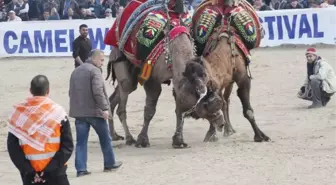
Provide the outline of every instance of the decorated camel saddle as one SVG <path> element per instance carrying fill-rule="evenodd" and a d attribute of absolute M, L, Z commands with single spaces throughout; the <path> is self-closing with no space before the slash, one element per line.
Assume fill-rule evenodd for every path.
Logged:
<path fill-rule="evenodd" d="M 247 64 L 249 64 L 251 59 L 250 50 L 258 47 L 262 38 L 262 28 L 257 15 L 253 7 L 245 0 L 204 0 L 195 11 L 192 20 L 192 34 L 194 38 L 197 51 L 197 55 L 207 56 L 210 52 L 214 50 L 217 45 L 218 40 L 223 36 L 229 38 L 230 44 L 234 46 L 235 45 L 243 52 L 247 60 Z"/>
<path fill-rule="evenodd" d="M 152 67 L 158 58 L 164 51 L 168 41 L 166 35 L 170 41 L 174 39 L 182 33 L 190 34 L 191 24 L 191 16 L 187 13 L 181 13 L 174 11 L 175 2 L 180 0 L 172 0 L 168 1 L 164 0 L 133 0 L 128 4 L 120 15 L 116 19 L 112 27 L 107 34 L 104 43 L 118 48 L 130 61 L 132 63 L 138 67 L 143 68 L 140 77 L 142 79 L 142 83 L 139 78 L 141 84 L 150 77 Z M 171 63 L 167 58 L 168 67 L 171 67 Z"/>

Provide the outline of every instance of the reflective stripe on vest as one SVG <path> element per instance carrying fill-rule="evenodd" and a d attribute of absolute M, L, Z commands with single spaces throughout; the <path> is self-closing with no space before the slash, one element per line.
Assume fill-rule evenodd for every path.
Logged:
<path fill-rule="evenodd" d="M 54 130 L 54 134 L 52 134 L 50 138 L 47 141 L 44 148 L 44 151 L 41 151 L 37 150 L 21 140 L 19 140 L 19 142 L 24 153 L 27 160 L 28 159 L 29 160 L 32 166 L 36 172 L 40 172 L 44 170 L 44 168 L 48 165 L 55 154 L 60 148 L 60 138 L 61 134 L 60 129 L 60 125 L 58 125 Z"/>

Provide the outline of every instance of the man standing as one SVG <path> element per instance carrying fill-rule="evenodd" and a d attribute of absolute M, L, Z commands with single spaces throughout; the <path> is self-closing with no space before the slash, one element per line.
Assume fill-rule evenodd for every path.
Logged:
<path fill-rule="evenodd" d="M 31 84 L 30 91 L 33 96 L 28 98 L 26 102 L 14 106 L 14 110 L 10 116 L 8 125 L 9 129 L 7 144 L 9 155 L 12 161 L 19 171 L 24 185 L 38 184 L 59 185 L 70 185 L 66 173 L 67 167 L 66 163 L 71 156 L 73 149 L 73 141 L 69 122 L 67 118 L 65 110 L 59 105 L 47 97 L 49 93 L 49 82 L 46 76 L 42 75 L 37 75 L 32 79 Z"/>
<path fill-rule="evenodd" d="M 300 89 L 298 96 L 300 99 L 310 100 L 314 103 L 307 108 L 319 108 L 325 106 L 329 102 L 331 97 L 336 91 L 336 77 L 333 68 L 323 59 L 318 55 L 315 48 L 308 48 L 306 52 L 307 64 L 307 77 L 304 84 Z"/>
<path fill-rule="evenodd" d="M 70 101 L 70 116 L 75 118 L 77 141 L 75 155 L 75 165 L 77 172 L 77 176 L 81 176 L 91 174 L 87 170 L 87 145 L 90 126 L 95 130 L 99 138 L 100 144 L 104 158 L 104 171 L 106 172 L 120 167 L 123 164 L 120 162 L 116 162 L 112 146 L 112 140 L 107 122 L 109 115 L 109 103 L 102 76 L 101 70 L 104 60 L 104 55 L 103 51 L 97 49 L 90 52 L 87 61 L 72 72 L 70 80 L 70 87 L 69 91 Z"/>
<path fill-rule="evenodd" d="M 91 40 L 87 37 L 88 35 L 88 27 L 86 24 L 82 24 L 79 28 L 80 36 L 77 37 L 73 42 L 73 57 L 75 61 L 75 68 L 82 64 L 87 60 L 88 56 L 88 55 L 92 49 L 92 45 Z"/>

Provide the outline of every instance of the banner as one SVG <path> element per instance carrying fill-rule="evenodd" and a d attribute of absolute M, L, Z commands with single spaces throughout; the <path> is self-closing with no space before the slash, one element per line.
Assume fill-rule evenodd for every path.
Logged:
<path fill-rule="evenodd" d="M 72 56 L 72 43 L 79 35 L 79 26 L 82 24 L 87 24 L 89 28 L 88 32 L 88 36 L 92 42 L 92 49 L 97 48 L 103 50 L 107 56 L 111 50 L 111 47 L 104 44 L 104 39 L 105 35 L 112 25 L 115 20 L 101 19 L 94 19 L 92 20 L 62 20 L 18 22 L 0 23 L 0 57 L 19 56 Z"/>
<path fill-rule="evenodd" d="M 92 42 L 93 49 L 97 48 L 103 50 L 107 56 L 113 48 L 104 44 L 104 39 L 105 35 L 112 25 L 115 19 L 91 19 L 89 20 L 63 20 L 16 22 L 0 22 L 0 58 L 4 57 L 21 56 L 25 57 L 34 56 L 72 56 L 72 43 L 75 38 L 79 36 L 79 26 L 82 24 L 87 24 L 89 28 L 89 37 Z M 283 44 L 314 44 L 318 43 L 331 44 L 335 44 L 336 32 L 336 8 L 321 8 L 319 9 L 302 9 L 288 10 L 268 11 L 258 12 L 259 17 L 265 30 L 265 35 L 261 42 L 261 47 L 271 46 L 277 46 Z"/>
<path fill-rule="evenodd" d="M 278 46 L 284 44 L 308 44 L 308 45 L 321 43 L 326 44 L 335 44 L 336 32 L 336 8 L 331 8 L 300 9 L 283 10 L 273 11 L 265 11 L 257 12 L 261 22 L 266 33 L 260 44 L 261 47 L 270 46 Z"/>

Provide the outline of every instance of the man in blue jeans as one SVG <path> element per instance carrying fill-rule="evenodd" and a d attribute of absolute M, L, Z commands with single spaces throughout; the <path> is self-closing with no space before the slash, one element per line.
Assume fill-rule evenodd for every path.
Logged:
<path fill-rule="evenodd" d="M 89 55 L 88 59 L 81 65 L 74 70 L 71 75 L 69 92 L 70 102 L 70 108 L 69 115 L 77 120 L 75 121 L 77 140 L 75 155 L 75 165 L 77 172 L 77 177 L 91 174 L 87 169 L 87 145 L 90 127 L 91 125 L 98 135 L 104 158 L 104 173 L 120 167 L 123 163 L 115 161 L 115 158 L 112 146 L 112 139 L 110 135 L 109 127 L 107 122 L 109 115 L 109 103 L 102 76 L 101 67 L 104 61 L 104 53 L 100 50 L 92 50 Z"/>

